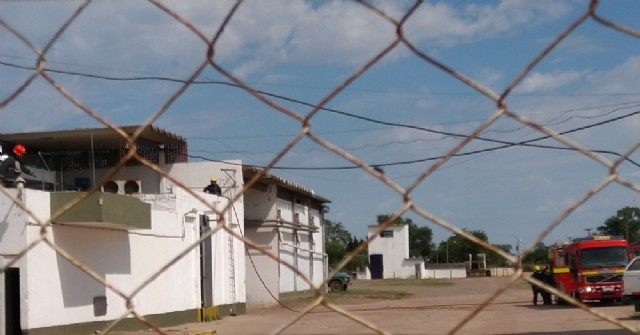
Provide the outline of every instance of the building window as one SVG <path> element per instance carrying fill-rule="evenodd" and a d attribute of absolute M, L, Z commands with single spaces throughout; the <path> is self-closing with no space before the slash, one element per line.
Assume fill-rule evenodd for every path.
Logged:
<path fill-rule="evenodd" d="M 393 235 L 394 231 L 392 230 L 385 230 L 380 233 L 380 237 L 384 238 L 393 237 Z"/>

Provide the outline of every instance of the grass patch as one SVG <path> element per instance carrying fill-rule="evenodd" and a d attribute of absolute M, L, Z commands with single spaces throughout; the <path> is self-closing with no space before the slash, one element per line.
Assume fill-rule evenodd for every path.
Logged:
<path fill-rule="evenodd" d="M 371 280 L 371 284 L 375 285 L 394 286 L 425 286 L 436 287 L 449 286 L 456 285 L 452 282 L 444 279 L 383 279 L 381 280 Z"/>
<path fill-rule="evenodd" d="M 351 288 L 346 291 L 340 292 L 329 292 L 326 294 L 327 300 L 334 303 L 338 303 L 344 301 L 351 301 L 375 299 L 376 300 L 397 300 L 405 298 L 411 295 L 410 293 L 399 291 L 380 290 L 362 289 L 351 289 Z M 298 292 L 294 292 L 282 293 L 280 296 L 280 300 L 284 302 L 297 302 L 306 303 L 311 302 L 314 298 L 315 291 L 300 291 Z"/>

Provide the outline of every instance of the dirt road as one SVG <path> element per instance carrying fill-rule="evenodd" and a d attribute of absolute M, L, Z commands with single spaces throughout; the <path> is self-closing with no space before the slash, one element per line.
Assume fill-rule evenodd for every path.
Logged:
<path fill-rule="evenodd" d="M 472 317 L 473 311 L 494 292 L 506 283 L 509 278 L 468 278 L 452 280 L 453 286 L 383 286 L 380 282 L 358 281 L 349 289 L 368 289 L 405 291 L 413 294 L 409 297 L 398 300 L 347 301 L 339 306 L 358 319 L 366 320 L 387 334 L 449 334 L 467 318 L 471 320 L 460 328 L 457 334 L 498 334 L 613 335 L 633 333 L 573 306 L 531 306 L 531 289 L 522 285 L 507 290 L 490 305 Z M 300 318 L 301 314 L 279 307 L 265 309 L 250 309 L 246 315 L 241 315 L 207 323 L 186 325 L 182 327 L 174 327 L 172 334 L 196 334 L 200 331 L 215 330 L 218 335 L 253 335 L 272 334 L 294 320 L 301 318 L 285 329 L 283 334 L 327 335 L 332 334 L 374 334 L 378 332 L 340 314 L 322 307 Z M 605 305 L 593 304 L 594 310 L 636 327 L 640 326 L 640 319 L 633 319 L 633 305 Z M 296 304 L 293 308 L 301 310 L 305 305 Z"/>

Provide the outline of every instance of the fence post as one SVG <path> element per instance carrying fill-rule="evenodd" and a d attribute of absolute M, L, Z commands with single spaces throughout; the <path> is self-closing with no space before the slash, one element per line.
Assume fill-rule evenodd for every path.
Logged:
<path fill-rule="evenodd" d="M 4 257 L 0 254 L 0 335 L 6 335 L 6 318 L 5 320 L 6 315 L 5 296 L 6 296 L 5 291 L 5 278 L 4 261 Z"/>

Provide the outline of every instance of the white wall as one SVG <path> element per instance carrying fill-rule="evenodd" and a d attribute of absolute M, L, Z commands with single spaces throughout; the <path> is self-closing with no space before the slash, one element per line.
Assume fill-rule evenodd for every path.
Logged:
<path fill-rule="evenodd" d="M 276 219 L 276 210 L 275 206 L 277 193 L 277 187 L 274 185 L 269 185 L 265 191 L 260 191 L 253 188 L 247 190 L 244 195 L 245 209 L 245 215 L 247 220 L 255 220 Z"/>
<path fill-rule="evenodd" d="M 260 265 L 259 274 L 249 274 L 254 271 L 248 262 L 248 278 L 247 284 L 248 294 L 248 303 L 257 304 L 272 304 L 276 303 L 260 281 L 258 277 L 269 278 L 275 273 L 278 285 L 275 293 L 289 292 L 309 289 L 311 286 L 288 265 L 308 276 L 317 287 L 322 283 L 326 274 L 326 259 L 321 221 L 321 215 L 318 210 L 312 210 L 305 204 L 293 204 L 292 201 L 277 198 L 277 185 L 271 184 L 262 189 L 258 188 L 248 190 L 245 194 L 245 203 L 246 219 L 252 221 L 252 228 L 247 229 L 247 237 L 260 244 L 275 243 L 273 251 L 280 258 L 280 263 L 273 262 L 269 265 Z M 294 221 L 294 213 L 298 213 L 298 221 L 302 227 L 298 230 L 288 225 Z M 307 230 L 312 218 L 318 231 L 311 233 Z M 260 256 L 258 251 L 252 250 L 251 254 L 254 259 L 266 259 L 266 256 Z M 289 223 L 279 227 L 268 228 L 274 226 L 279 222 Z M 280 210 L 280 217 L 277 221 L 277 210 Z"/>
<path fill-rule="evenodd" d="M 269 257 L 258 250 L 252 249 L 248 249 L 246 262 L 247 266 L 246 274 L 247 278 L 247 304 L 262 306 L 275 304 L 278 302 L 274 298 L 278 298 L 279 294 L 279 265 L 276 260 Z M 253 241 L 278 258 L 279 247 L 276 227 L 257 227 L 246 227 L 246 235 L 251 237 Z"/>
<path fill-rule="evenodd" d="M 296 291 L 295 283 L 297 276 L 292 268 L 296 266 L 295 260 L 296 248 L 290 245 L 295 245 L 295 237 L 292 231 L 286 230 L 280 230 L 280 266 L 279 264 L 280 272 L 280 292 L 287 292 Z"/>
<path fill-rule="evenodd" d="M 309 212 L 311 217 L 315 219 L 313 221 L 319 232 L 313 233 L 314 248 L 313 246 L 314 253 L 312 253 L 313 271 L 312 279 L 314 284 L 318 285 L 323 282 L 328 273 L 327 272 L 328 260 L 325 252 L 324 231 L 322 220 L 322 214 L 317 210 L 310 209 Z"/>
<path fill-rule="evenodd" d="M 133 298 L 136 312 L 146 315 L 200 308 L 200 280 L 199 247 L 195 248 L 164 270 L 166 265 L 193 244 L 199 236 L 199 216 L 209 211 L 205 205 L 182 190 L 174 189 L 175 194 L 151 195 L 139 195 L 143 201 L 151 203 L 152 229 L 122 230 L 57 225 L 46 229 L 46 238 L 115 288 L 108 288 L 79 269 L 44 242 L 37 243 L 16 265 L 20 267 L 22 296 L 21 315 L 23 328 L 27 329 L 119 318 L 126 310 L 125 300 L 118 294 L 130 295 L 151 277 L 158 276 L 143 287 Z M 228 236 L 222 229 L 213 235 L 214 306 L 246 302 L 244 244 L 237 240 L 233 240 L 236 297 L 230 294 L 230 248 Z M 40 228 L 32 217 L 29 221 L 23 211 L 0 193 L 0 211 L 6 213 L 0 231 L 0 253 L 9 256 L 23 250 L 29 242 L 40 241 Z M 50 215 L 49 192 L 25 190 L 25 204 L 40 220 L 47 220 Z M 243 208 L 237 208 L 227 218 L 235 232 L 240 232 L 244 221 Z M 106 315 L 94 315 L 93 298 L 106 296 L 108 306 Z M 202 193 L 219 210 L 227 204 L 227 199 Z M 197 213 L 186 214 L 195 208 Z"/>
<path fill-rule="evenodd" d="M 26 213 L 15 204 L 12 199 L 8 198 L 4 194 L 0 194 L 0 248 L 7 259 L 10 260 L 11 256 L 16 254 L 23 250 L 27 244 L 27 235 L 25 227 L 27 220 Z M 15 198 L 18 193 L 18 189 L 8 189 L 7 191 Z M 17 222 L 22 224 L 14 224 Z M 47 218 L 48 214 L 44 217 Z"/>
<path fill-rule="evenodd" d="M 423 278 L 426 279 L 441 278 L 439 279 L 467 278 L 466 269 L 462 268 L 444 268 L 442 269 L 425 269 L 423 274 Z"/>
<path fill-rule="evenodd" d="M 218 184 L 222 187 L 223 195 L 230 196 L 226 192 L 229 190 L 239 191 L 243 185 L 241 160 L 230 160 L 223 162 L 202 162 L 178 163 L 162 166 L 171 176 L 179 180 L 189 189 L 194 190 L 201 190 L 210 183 L 210 178 L 215 176 L 218 180 Z M 141 181 L 142 185 L 142 193 L 152 194 L 163 193 L 171 193 L 173 188 L 176 188 L 173 182 L 145 166 L 133 166 L 131 167 L 124 167 L 113 176 L 110 180 L 123 179 L 128 180 L 132 179 Z M 94 172 L 96 177 L 96 182 L 100 180 L 109 173 L 111 169 L 106 169 L 86 170 L 78 170 L 64 171 L 62 177 L 58 176 L 58 181 L 62 181 L 65 185 L 73 185 L 75 177 L 81 177 L 93 179 Z M 234 175 L 237 180 L 231 180 Z M 230 187 L 235 183 L 235 188 Z"/>
<path fill-rule="evenodd" d="M 416 274 L 413 265 L 405 264 L 405 260 L 409 259 L 409 238 L 408 225 L 391 225 L 384 230 L 387 231 L 393 231 L 393 237 L 381 237 L 380 235 L 370 242 L 368 249 L 369 255 L 376 254 L 383 254 L 383 278 L 405 278 Z M 369 226 L 368 237 L 373 236 L 378 226 Z"/>

